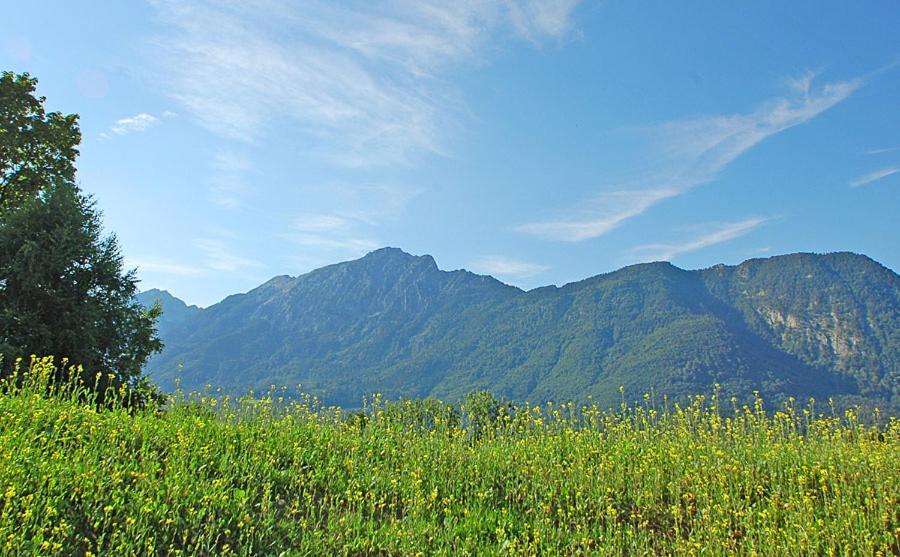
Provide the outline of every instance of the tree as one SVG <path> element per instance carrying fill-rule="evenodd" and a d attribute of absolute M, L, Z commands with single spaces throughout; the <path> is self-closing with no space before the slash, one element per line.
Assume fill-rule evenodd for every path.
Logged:
<path fill-rule="evenodd" d="M 495 425 L 503 405 L 490 391 L 484 390 L 466 393 L 464 400 L 463 409 L 470 435 L 474 439 L 479 439 L 488 433 Z"/>
<path fill-rule="evenodd" d="M 0 215 L 18 206 L 26 200 L 37 196 L 46 186 L 75 182 L 75 159 L 78 154 L 77 146 L 81 139 L 77 115 L 73 114 L 65 116 L 58 112 L 46 113 L 44 107 L 45 97 L 35 97 L 37 81 L 26 73 L 20 75 L 5 71 L 0 76 Z"/>
<path fill-rule="evenodd" d="M 86 383 L 93 386 L 95 374 L 101 373 L 104 380 L 98 387 L 107 387 L 110 373 L 115 375 L 113 385 L 142 383 L 141 370 L 148 357 L 163 346 L 156 335 L 155 322 L 161 311 L 157 306 L 148 311 L 134 300 L 138 282 L 133 271 L 123 271 L 123 261 L 115 236 L 103 234 L 101 217 L 94 204 L 74 183 L 74 158 L 79 136 L 76 115 L 61 117 L 56 113 L 44 114 L 42 98 L 22 98 L 33 94 L 35 79 L 4 73 L 0 86 L 2 125 L 0 129 L 0 166 L 2 170 L 3 204 L 0 214 L 0 351 L 6 371 L 16 357 L 51 355 L 83 368 Z M 60 380 L 66 380 L 67 370 L 60 368 Z"/>

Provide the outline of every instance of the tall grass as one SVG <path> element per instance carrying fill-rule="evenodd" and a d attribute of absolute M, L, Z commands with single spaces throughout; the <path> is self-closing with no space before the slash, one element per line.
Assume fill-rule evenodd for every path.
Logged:
<path fill-rule="evenodd" d="M 714 555 L 897 555 L 900 548 L 900 424 L 892 418 L 870 426 L 852 412 L 822 416 L 811 406 L 766 413 L 760 401 L 746 408 L 712 397 L 698 397 L 688 406 L 657 407 L 652 400 L 610 412 L 568 405 L 501 407 L 489 423 L 436 401 L 369 402 L 364 413 L 348 415 L 335 408 L 321 408 L 314 399 L 241 398 L 178 395 L 162 409 L 134 409 L 123 403 L 100 408 L 76 386 L 51 393 L 46 378 L 53 376 L 53 361 L 37 359 L 18 381 L 6 379 L 0 395 L 0 552 L 6 555 L 643 555 L 647 554 Z"/>

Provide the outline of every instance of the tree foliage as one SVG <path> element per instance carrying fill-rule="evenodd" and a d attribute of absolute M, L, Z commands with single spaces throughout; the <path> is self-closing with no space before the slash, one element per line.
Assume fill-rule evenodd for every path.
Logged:
<path fill-rule="evenodd" d="M 28 199 L 36 197 L 48 186 L 75 182 L 75 162 L 81 137 L 77 114 L 63 115 L 58 112 L 47 113 L 44 108 L 45 98 L 35 96 L 37 80 L 26 73 L 21 74 L 5 71 L 0 76 L 0 215 L 18 206 Z"/>
<path fill-rule="evenodd" d="M 501 412 L 502 404 L 490 391 L 483 390 L 467 393 L 464 399 L 463 408 L 467 425 L 470 435 L 474 438 L 479 438 L 486 434 L 494 425 Z"/>
<path fill-rule="evenodd" d="M 26 74 L 19 76 L 4 72 L 0 89 L 2 122 L 0 160 L 3 193 L 0 214 L 0 352 L 7 372 L 18 358 L 26 358 L 31 354 L 52 355 L 80 367 L 91 385 L 97 372 L 103 375 L 102 389 L 107 386 L 113 373 L 113 383 L 140 384 L 141 369 L 148 357 L 162 347 L 154 327 L 160 308 L 146 309 L 134 301 L 137 282 L 134 272 L 125 272 L 115 236 L 103 234 L 101 217 L 93 201 L 79 190 L 74 181 L 74 159 L 80 134 L 76 117 L 44 112 L 44 99 L 33 96 L 36 81 Z"/>

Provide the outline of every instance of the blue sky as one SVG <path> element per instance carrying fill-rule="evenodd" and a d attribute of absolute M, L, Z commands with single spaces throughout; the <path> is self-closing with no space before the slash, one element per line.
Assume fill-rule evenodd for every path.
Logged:
<path fill-rule="evenodd" d="M 4 1 L 5 29 L 0 38 L 0 66 L 37 76 L 50 109 L 80 113 L 83 136 L 78 181 L 96 199 L 130 266 L 137 267 L 143 288 L 162 287 L 192 303 L 207 305 L 280 274 L 295 275 L 387 245 L 434 256 L 443 269 L 467 268 L 525 288 L 574 281 L 636 262 L 665 259 L 689 269 L 796 251 L 857 251 L 900 270 L 900 37 L 900 5 L 894 0 L 864 2 L 796 1 L 685 2 L 542 0 L 414 0 L 329 2 L 282 0 L 31 1 Z"/>

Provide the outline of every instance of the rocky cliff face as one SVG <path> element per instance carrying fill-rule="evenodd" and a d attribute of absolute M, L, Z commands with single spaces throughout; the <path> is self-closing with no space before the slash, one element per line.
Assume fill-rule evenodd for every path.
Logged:
<path fill-rule="evenodd" d="M 775 345 L 813 366 L 834 369 L 855 378 L 864 394 L 889 397 L 900 393 L 898 378 L 900 366 L 900 281 L 897 274 L 866 257 L 849 253 L 835 253 L 824 255 L 800 254 L 750 261 L 733 268 L 710 271 L 720 283 L 710 288 L 740 309 L 756 330 L 770 338 Z"/>

